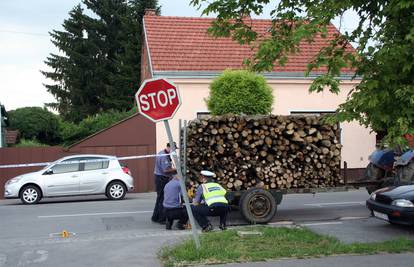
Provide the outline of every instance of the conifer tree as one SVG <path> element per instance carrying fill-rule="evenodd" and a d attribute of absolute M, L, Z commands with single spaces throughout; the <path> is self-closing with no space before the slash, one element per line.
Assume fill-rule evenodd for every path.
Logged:
<path fill-rule="evenodd" d="M 63 31 L 54 30 L 50 33 L 52 42 L 59 50 L 58 54 L 51 53 L 45 62 L 52 70 L 41 72 L 54 83 L 45 85 L 47 89 L 56 99 L 56 103 L 49 103 L 48 106 L 55 109 L 67 120 L 77 122 L 89 115 L 93 115 L 105 110 L 129 110 L 133 105 L 133 97 L 140 84 L 140 77 L 142 25 L 142 19 L 147 8 L 156 9 L 159 14 L 158 0 L 83 0 L 82 4 L 75 6 L 69 13 L 69 18 L 63 21 Z"/>

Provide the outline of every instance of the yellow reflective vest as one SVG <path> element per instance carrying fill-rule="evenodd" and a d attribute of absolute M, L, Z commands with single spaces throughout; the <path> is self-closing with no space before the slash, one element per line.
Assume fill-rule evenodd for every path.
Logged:
<path fill-rule="evenodd" d="M 226 191 L 222 186 L 217 183 L 215 183 L 209 182 L 211 183 L 202 184 L 203 192 L 203 196 L 207 206 L 209 206 L 216 203 L 221 203 L 228 204 L 228 202 L 226 198 L 225 199 Z"/>

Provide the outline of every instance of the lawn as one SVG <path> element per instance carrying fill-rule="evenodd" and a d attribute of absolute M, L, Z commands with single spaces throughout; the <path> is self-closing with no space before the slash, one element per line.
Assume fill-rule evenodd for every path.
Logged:
<path fill-rule="evenodd" d="M 280 228 L 260 226 L 255 226 L 234 230 L 230 230 L 219 232 L 205 233 L 200 236 L 202 250 L 197 251 L 191 238 L 183 242 L 172 247 L 165 247 L 160 251 L 159 256 L 165 266 L 183 266 L 197 264 L 213 264 L 235 262 L 247 262 L 262 261 L 271 259 L 288 258 L 304 258 L 343 254 L 365 254 L 388 253 L 397 253 L 410 251 L 414 251 L 414 241 L 403 238 L 379 243 L 363 243 L 345 244 L 332 237 L 317 234 L 305 228 Z M 260 236 L 254 236 L 240 237 L 236 232 L 241 230 L 244 231 L 258 231 L 263 234 Z"/>

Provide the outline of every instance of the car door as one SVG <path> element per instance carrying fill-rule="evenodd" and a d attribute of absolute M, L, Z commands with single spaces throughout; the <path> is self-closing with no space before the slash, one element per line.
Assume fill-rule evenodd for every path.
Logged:
<path fill-rule="evenodd" d="M 42 175 L 46 188 L 46 192 L 47 196 L 75 195 L 79 194 L 80 192 L 79 188 L 80 184 L 80 175 L 81 175 L 79 162 L 72 162 L 75 161 L 79 161 L 79 158 L 71 158 L 56 164 L 50 168 Z"/>
<path fill-rule="evenodd" d="M 95 157 L 86 157 L 81 160 L 103 160 L 103 161 L 92 162 L 88 162 L 82 163 L 83 167 L 82 170 L 83 170 L 82 174 L 80 178 L 80 193 L 83 194 L 104 193 L 105 189 L 106 182 L 108 178 L 109 174 L 108 165 L 109 167 L 109 159 L 105 160 L 107 158 Z"/>

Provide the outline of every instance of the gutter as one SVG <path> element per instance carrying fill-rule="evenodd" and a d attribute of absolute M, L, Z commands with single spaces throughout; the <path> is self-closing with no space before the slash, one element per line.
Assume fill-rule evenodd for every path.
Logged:
<path fill-rule="evenodd" d="M 218 77 L 223 72 L 219 71 L 156 71 L 152 73 L 152 77 L 155 78 L 162 78 L 160 77 L 169 78 L 195 79 L 212 79 Z M 309 76 L 305 76 L 303 72 L 265 72 L 261 74 L 267 79 L 288 80 L 290 79 L 295 80 L 312 80 L 322 75 L 321 73 L 310 73 Z M 363 77 L 359 76 L 354 77 L 354 73 L 344 73 L 337 77 L 340 80 L 361 80 Z"/>

